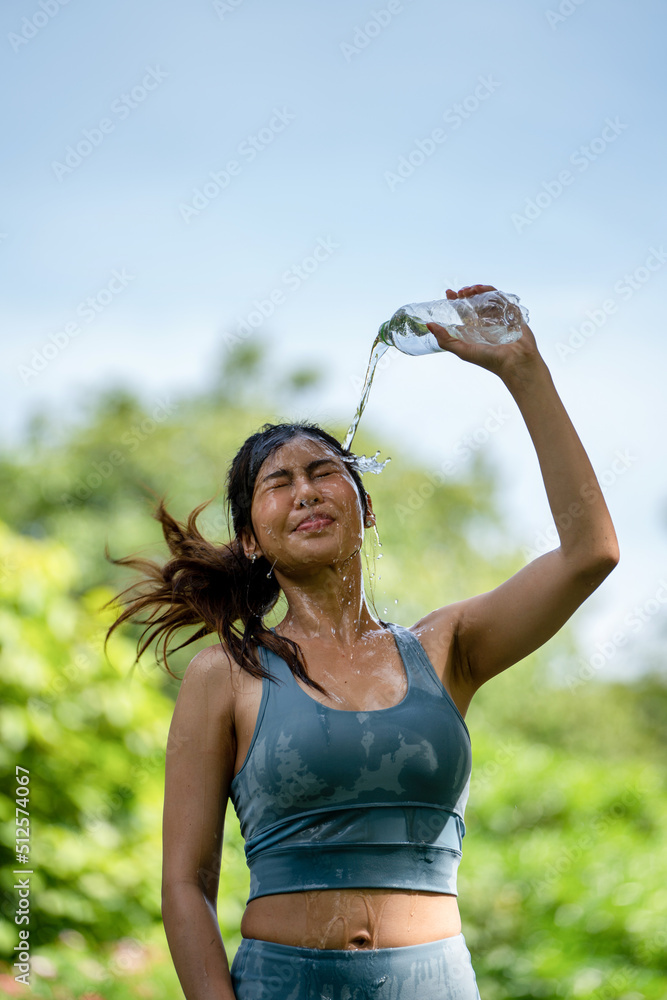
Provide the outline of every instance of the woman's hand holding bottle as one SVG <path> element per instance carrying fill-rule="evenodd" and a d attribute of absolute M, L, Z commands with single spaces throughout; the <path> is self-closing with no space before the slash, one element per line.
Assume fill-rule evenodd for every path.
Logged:
<path fill-rule="evenodd" d="M 456 355 L 463 360 L 487 369 L 496 374 L 505 381 L 509 377 L 522 379 L 537 365 L 544 362 L 538 350 L 534 335 L 519 310 L 521 329 L 521 336 L 512 342 L 500 344 L 469 343 L 450 335 L 444 327 L 434 322 L 429 322 L 425 324 L 436 339 L 440 348 Z M 498 290 L 493 286 L 478 284 L 464 287 L 457 292 L 447 288 L 446 295 L 449 300 L 479 295 L 485 292 Z"/>

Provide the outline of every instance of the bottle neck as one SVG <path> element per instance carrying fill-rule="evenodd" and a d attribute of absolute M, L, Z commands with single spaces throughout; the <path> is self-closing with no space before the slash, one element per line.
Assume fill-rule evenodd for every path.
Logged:
<path fill-rule="evenodd" d="M 389 321 L 385 321 L 380 327 L 378 333 L 378 340 L 383 343 L 389 346 L 393 346 L 393 345 L 388 329 L 389 325 Z"/>

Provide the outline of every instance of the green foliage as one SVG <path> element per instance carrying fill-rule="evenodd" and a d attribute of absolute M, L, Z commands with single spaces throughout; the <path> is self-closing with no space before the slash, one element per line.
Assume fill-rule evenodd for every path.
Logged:
<path fill-rule="evenodd" d="M 126 638 L 111 639 L 108 659 L 102 651 L 103 630 L 113 617 L 98 610 L 113 593 L 99 588 L 78 599 L 71 595 L 77 574 L 75 556 L 59 542 L 14 535 L 0 523 L 1 594 L 0 620 L 3 702 L 0 712 L 0 761 L 5 779 L 0 800 L 4 869 L 2 874 L 3 916 L 13 899 L 11 868 L 23 867 L 13 861 L 16 767 L 29 774 L 30 855 L 31 883 L 31 941 L 35 947 L 52 941 L 63 929 L 75 928 L 92 940 L 114 940 L 149 925 L 159 917 L 159 871 L 154 838 L 160 822 L 164 750 L 172 703 L 157 686 L 154 673 L 142 667 L 130 676 L 135 651 Z M 0 928 L 2 945 L 13 946 L 16 931 L 3 922 Z"/>
<path fill-rule="evenodd" d="M 167 551 L 151 512 L 156 497 L 166 495 L 169 510 L 181 519 L 209 496 L 215 499 L 199 518 L 203 533 L 220 542 L 229 536 L 223 505 L 224 472 L 241 441 L 272 415 L 244 397 L 249 380 L 261 386 L 266 360 L 261 351 L 236 349 L 207 396 L 140 403 L 124 390 L 111 390 L 73 427 L 59 428 L 48 418 L 35 418 L 24 450 L 0 457 L 0 730 L 0 848 L 2 852 L 0 946 L 8 958 L 15 944 L 15 766 L 27 768 L 30 776 L 32 993 L 47 998 L 175 998 L 181 995 L 160 927 L 160 822 L 166 736 L 177 686 L 147 653 L 133 671 L 138 625 L 113 636 L 105 657 L 101 640 L 114 615 L 100 606 L 134 579 L 103 558 L 106 540 L 114 557 L 137 552 L 162 560 Z M 473 741 L 473 772 L 459 885 L 463 925 L 483 1000 L 577 997 L 586 1000 L 663 1000 L 667 992 L 664 925 L 667 890 L 665 755 L 667 691 L 657 676 L 632 686 L 586 682 L 569 691 L 553 686 L 549 664 L 577 654 L 566 628 L 538 652 L 480 689 L 466 717 Z M 480 452 L 460 479 L 440 485 L 399 451 L 368 434 L 355 441 L 358 452 L 392 454 L 393 461 L 379 477 L 365 477 L 378 519 L 380 545 L 366 533 L 367 590 L 382 618 L 410 625 L 433 608 L 490 589 L 521 567 L 522 559 L 509 547 L 495 495 L 495 476 Z M 239 925 L 249 888 L 238 819 L 228 807 L 218 914 L 230 962 L 240 940 Z M 304 370 L 280 382 L 289 393 L 317 386 L 316 376 Z M 169 659 L 178 674 L 198 648 L 216 641 L 213 635 Z M 0 993 L 16 986 L 10 964 L 0 968 Z"/>

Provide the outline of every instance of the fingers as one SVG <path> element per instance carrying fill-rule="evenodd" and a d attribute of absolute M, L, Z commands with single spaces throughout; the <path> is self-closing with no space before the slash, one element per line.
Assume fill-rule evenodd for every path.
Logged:
<path fill-rule="evenodd" d="M 451 289 L 446 289 L 446 297 L 449 299 L 454 299 L 458 297 L 465 297 L 480 294 L 487 291 L 498 290 L 493 286 L 478 284 L 470 286 L 464 286 L 457 292 Z"/>
<path fill-rule="evenodd" d="M 492 286 L 477 284 L 478 285 L 467 286 L 461 289 L 460 290 L 459 294 L 472 295 L 481 293 L 486 291 L 497 290 Z"/>
<path fill-rule="evenodd" d="M 461 342 L 456 338 L 452 337 L 444 327 L 434 322 L 427 322 L 425 325 L 435 337 L 440 347 L 444 350 L 449 343 L 456 344 Z"/>

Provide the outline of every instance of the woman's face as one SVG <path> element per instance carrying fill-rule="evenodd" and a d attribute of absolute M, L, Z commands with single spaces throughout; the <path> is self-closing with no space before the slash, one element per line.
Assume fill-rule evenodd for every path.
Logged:
<path fill-rule="evenodd" d="M 340 455 L 324 441 L 303 435 L 291 439 L 268 456 L 261 466 L 256 480 L 251 510 L 254 541 L 249 531 L 244 531 L 244 546 L 247 554 L 263 555 L 278 571 L 287 572 L 305 569 L 314 570 L 348 559 L 360 550 L 363 541 L 364 517 L 362 502 L 353 479 Z"/>

